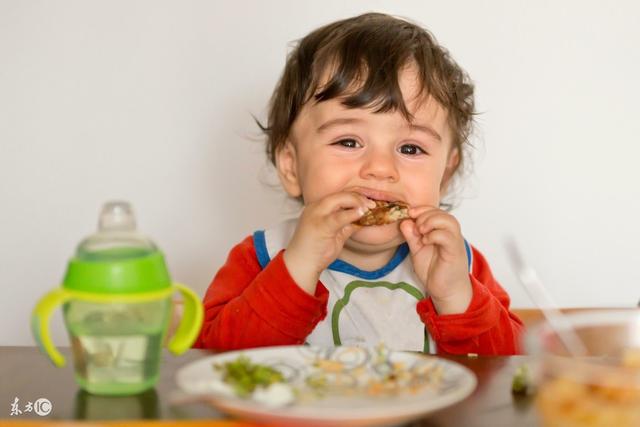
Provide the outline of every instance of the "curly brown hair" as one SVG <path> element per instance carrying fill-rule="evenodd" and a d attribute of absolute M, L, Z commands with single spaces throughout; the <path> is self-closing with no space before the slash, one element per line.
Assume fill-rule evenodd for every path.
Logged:
<path fill-rule="evenodd" d="M 449 124 L 453 135 L 453 146 L 458 148 L 460 159 L 457 168 L 462 164 L 463 146 L 468 140 L 473 127 L 474 105 L 474 86 L 467 74 L 451 57 L 446 49 L 439 45 L 428 31 L 411 22 L 381 13 L 369 13 L 335 22 L 317 29 L 298 41 L 288 56 L 283 73 L 273 92 L 269 105 L 268 122 L 266 126 L 258 124 L 267 137 L 266 154 L 274 165 L 276 154 L 285 144 L 293 124 L 304 104 L 310 101 L 321 102 L 340 97 L 342 104 L 349 108 L 370 108 L 375 112 L 399 111 L 410 123 L 413 119 L 405 104 L 398 82 L 400 71 L 409 64 L 415 64 L 420 84 L 420 95 L 432 96 L 447 111 Z"/>

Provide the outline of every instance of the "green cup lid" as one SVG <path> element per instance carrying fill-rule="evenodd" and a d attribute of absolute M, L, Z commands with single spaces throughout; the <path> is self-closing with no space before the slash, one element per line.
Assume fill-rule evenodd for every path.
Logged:
<path fill-rule="evenodd" d="M 63 283 L 64 288 L 79 291 L 97 293 L 136 293 L 157 291 L 171 286 L 171 280 L 162 254 L 151 240 L 136 232 L 135 217 L 128 202 L 116 201 L 104 204 L 100 214 L 97 232 L 80 242 L 75 255 L 69 262 Z"/>
<path fill-rule="evenodd" d="M 69 262 L 63 283 L 64 288 L 72 290 L 95 293 L 110 293 L 114 294 L 151 292 L 171 287 L 171 280 L 162 253 L 156 251 L 142 256 L 108 261 L 102 260 L 85 260 L 75 257 Z"/>

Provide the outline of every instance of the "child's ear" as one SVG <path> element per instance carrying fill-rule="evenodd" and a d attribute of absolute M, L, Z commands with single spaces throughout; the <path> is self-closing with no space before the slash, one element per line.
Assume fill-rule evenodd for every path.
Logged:
<path fill-rule="evenodd" d="M 441 183 L 440 189 L 442 194 L 445 194 L 448 187 L 450 183 L 451 179 L 456 171 L 460 161 L 460 156 L 458 147 L 454 147 L 449 154 L 444 174 Z"/>
<path fill-rule="evenodd" d="M 301 188 L 299 182 L 297 167 L 297 157 L 294 144 L 288 139 L 283 146 L 276 151 L 276 166 L 279 178 L 283 187 L 289 196 L 294 198 L 301 196 Z"/>

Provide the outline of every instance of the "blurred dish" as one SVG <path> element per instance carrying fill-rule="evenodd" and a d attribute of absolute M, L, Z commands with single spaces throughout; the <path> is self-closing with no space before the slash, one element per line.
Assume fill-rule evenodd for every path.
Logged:
<path fill-rule="evenodd" d="M 640 310 L 627 310 L 595 310 L 565 315 L 566 327 L 574 330 L 590 357 L 571 357 L 556 331 L 547 324 L 543 324 L 529 331 L 526 341 L 527 351 L 539 357 L 539 382 L 536 400 L 542 426 L 565 427 L 581 426 L 598 427 L 640 427 Z"/>

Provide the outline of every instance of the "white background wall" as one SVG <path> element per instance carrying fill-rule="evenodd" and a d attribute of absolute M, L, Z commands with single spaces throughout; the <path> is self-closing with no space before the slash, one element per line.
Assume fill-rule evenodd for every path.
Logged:
<path fill-rule="evenodd" d="M 631 306 L 640 299 L 640 200 L 638 163 L 640 159 L 640 77 L 640 6 L 634 1 L 403 1 L 344 2 L 340 0 L 306 1 L 38 1 L 0 0 L 0 344 L 30 345 L 29 315 L 37 299 L 58 284 L 78 240 L 93 231 L 102 201 L 120 197 L 133 202 L 141 229 L 153 237 L 164 250 L 174 279 L 190 284 L 201 296 L 232 245 L 254 230 L 272 224 L 292 209 L 281 192 L 267 184 L 274 183 L 251 113 L 264 120 L 267 101 L 284 63 L 289 44 L 323 23 L 373 10 L 409 17 L 429 28 L 476 81 L 479 129 L 475 139 L 475 170 L 465 184 L 456 213 L 466 237 L 483 251 L 518 308 L 532 305 L 511 271 L 502 240 L 508 233 L 516 236 L 526 256 L 562 306 Z M 54 342 L 67 343 L 59 313 L 54 319 Z"/>

